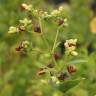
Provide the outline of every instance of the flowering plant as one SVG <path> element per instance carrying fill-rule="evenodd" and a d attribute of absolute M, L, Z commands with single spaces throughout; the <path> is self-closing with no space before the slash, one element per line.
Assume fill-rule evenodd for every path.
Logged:
<path fill-rule="evenodd" d="M 41 77 L 44 79 L 39 80 L 42 81 L 40 82 L 46 84 L 50 84 L 51 86 L 56 88 L 58 90 L 65 93 L 66 92 L 71 88 L 72 88 L 78 84 L 78 83 L 84 79 L 85 78 L 81 78 L 75 77 L 76 72 L 78 71 L 75 65 L 71 64 L 73 63 L 77 63 L 81 62 L 80 60 L 76 59 L 76 55 L 77 57 L 79 53 L 76 50 L 77 39 L 69 39 L 62 43 L 58 38 L 59 38 L 60 32 L 62 29 L 68 26 L 68 21 L 66 17 L 64 15 L 64 9 L 61 5 L 58 9 L 48 13 L 48 12 L 41 10 L 33 9 L 35 8 L 31 5 L 28 5 L 24 3 L 24 4 L 21 5 L 22 10 L 26 12 L 28 16 L 21 20 L 19 20 L 19 24 L 16 27 L 12 26 L 9 29 L 8 33 L 11 34 L 18 34 L 22 36 L 24 33 L 32 35 L 35 34 L 36 38 L 39 34 L 39 38 L 41 38 L 43 43 L 44 48 L 36 45 L 31 39 L 29 39 L 23 38 L 15 49 L 16 49 L 16 52 L 26 54 L 28 55 L 31 54 L 31 53 L 36 55 L 36 58 L 38 58 L 38 60 L 42 60 L 39 62 L 43 61 L 41 65 L 38 64 L 39 68 L 38 67 L 36 75 L 38 78 Z M 49 34 L 44 30 L 44 26 L 43 22 L 47 22 L 53 25 L 55 25 L 57 30 L 55 34 L 54 38 L 52 38 L 53 42 L 54 43 L 50 44 L 50 40 L 45 36 Z M 60 48 L 61 44 L 63 44 L 63 46 L 61 47 Z M 62 48 L 63 49 L 63 52 L 61 52 Z M 59 52 L 58 50 L 59 48 L 60 50 Z M 50 46 L 51 44 L 52 46 L 52 47 Z M 34 53 L 35 52 L 37 53 Z M 44 63 L 46 64 L 43 64 Z M 48 76 L 45 76 L 46 75 Z M 44 75 L 44 78 L 43 77 Z"/>

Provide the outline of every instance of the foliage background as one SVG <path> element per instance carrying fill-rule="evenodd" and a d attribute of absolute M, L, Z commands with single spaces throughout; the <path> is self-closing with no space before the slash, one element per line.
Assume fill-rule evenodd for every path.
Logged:
<path fill-rule="evenodd" d="M 68 91 L 65 95 L 56 90 L 52 89 L 51 85 L 42 84 L 41 79 L 42 81 L 42 78 L 36 76 L 37 69 L 44 64 L 48 63 L 47 62 L 43 62 L 44 57 L 42 56 L 40 60 L 35 56 L 38 54 L 33 53 L 27 56 L 27 55 L 22 54 L 15 52 L 14 48 L 15 48 L 18 43 L 22 38 L 24 39 L 33 40 L 37 45 L 45 48 L 45 47 L 40 39 L 38 35 L 30 36 L 30 34 L 25 34 L 21 39 L 21 36 L 15 34 L 11 36 L 7 34 L 9 26 L 17 24 L 19 19 L 23 19 L 21 18 L 27 15 L 26 14 L 20 11 L 20 4 L 24 2 L 29 4 L 32 3 L 32 5 L 38 9 L 40 8 L 49 11 L 55 8 L 57 8 L 58 4 L 54 5 L 56 4 L 49 2 L 52 0 L 4 0 L 0 0 L 0 96 L 64 96 L 95 96 L 96 94 L 96 42 L 96 35 L 92 34 L 90 28 L 90 22 L 93 17 L 92 11 L 90 7 L 92 2 L 94 1 L 90 0 L 71 0 L 71 3 L 65 7 L 66 11 L 65 12 L 68 19 L 69 26 L 61 31 L 59 38 L 62 40 L 65 40 L 71 38 L 78 38 L 78 48 L 79 58 L 87 60 L 89 62 L 80 64 L 76 64 L 78 70 L 76 74 L 77 77 L 81 76 L 82 77 L 87 78 L 77 86 L 74 88 Z M 55 28 L 52 25 L 47 23 L 48 24 L 44 25 L 48 27 L 48 29 L 43 29 L 49 32 L 47 36 L 50 42 L 50 46 L 52 46 L 54 35 L 55 37 L 55 32 L 53 32 L 52 28 Z"/>

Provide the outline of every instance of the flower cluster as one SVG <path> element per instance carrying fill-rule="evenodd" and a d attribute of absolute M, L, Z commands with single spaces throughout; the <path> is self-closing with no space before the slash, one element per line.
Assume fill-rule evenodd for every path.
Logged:
<path fill-rule="evenodd" d="M 70 54 L 74 55 L 72 56 L 77 56 L 79 54 L 75 51 L 76 49 L 76 47 L 77 39 L 68 39 L 70 40 L 66 40 L 66 42 L 64 44 L 65 47 L 67 52 Z"/>
<path fill-rule="evenodd" d="M 38 16 L 39 15 L 39 11 L 38 10 L 33 8 L 33 6 L 29 4 L 30 5 L 28 5 L 24 3 L 21 5 L 21 9 L 22 9 L 34 15 L 34 16 Z"/>
<path fill-rule="evenodd" d="M 24 20 L 19 20 L 20 24 L 21 24 L 25 27 L 30 24 L 31 24 L 32 21 L 26 18 L 22 19 Z"/>
<path fill-rule="evenodd" d="M 12 25 L 9 29 L 8 33 L 14 33 L 19 32 L 19 29 L 13 26 Z"/>
<path fill-rule="evenodd" d="M 29 41 L 25 40 L 26 41 L 22 41 L 19 45 L 20 46 L 16 47 L 16 51 L 18 51 L 18 52 L 28 48 L 30 45 Z"/>
<path fill-rule="evenodd" d="M 51 13 L 52 16 L 57 16 L 61 14 L 64 10 L 64 7 L 62 6 L 60 6 L 58 10 L 53 10 Z"/>
<path fill-rule="evenodd" d="M 18 33 L 22 31 L 25 31 L 26 27 L 31 24 L 32 21 L 26 18 L 22 19 L 24 20 L 19 20 L 20 23 L 19 26 L 16 27 L 12 26 L 10 27 L 8 32 L 9 34 L 14 33 Z"/>
<path fill-rule="evenodd" d="M 67 20 L 68 22 L 67 18 L 64 17 L 63 14 L 64 9 L 63 6 L 60 6 L 58 10 L 53 10 L 53 11 L 49 13 L 45 11 L 41 10 L 34 9 L 32 5 L 28 4 L 30 5 L 28 5 L 24 3 L 21 5 L 21 8 L 28 12 L 28 18 L 24 17 L 26 18 L 19 20 L 19 25 L 16 27 L 11 26 L 9 29 L 8 33 L 13 33 L 20 32 L 18 33 L 25 31 L 30 32 L 31 31 L 32 33 L 32 28 L 34 32 L 41 33 L 41 31 L 40 24 L 41 26 L 40 22 L 42 21 L 39 22 L 40 21 L 36 21 L 40 19 L 41 20 L 43 20 L 44 19 L 45 21 L 45 18 L 52 18 L 52 21 L 55 22 L 55 20 L 58 25 L 58 26 L 65 25 L 63 26 L 68 26 Z M 34 20 L 35 18 L 36 20 Z M 39 23 L 37 24 L 37 22 Z"/>
<path fill-rule="evenodd" d="M 24 3 L 21 5 L 21 8 L 25 10 L 30 11 L 33 9 L 32 5 L 28 5 Z"/>

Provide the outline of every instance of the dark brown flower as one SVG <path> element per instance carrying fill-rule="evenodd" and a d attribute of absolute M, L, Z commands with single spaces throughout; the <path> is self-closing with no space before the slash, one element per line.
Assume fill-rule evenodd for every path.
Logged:
<path fill-rule="evenodd" d="M 55 60 L 59 60 L 61 57 L 62 56 L 58 53 L 54 53 L 54 58 Z"/>
<path fill-rule="evenodd" d="M 41 29 L 38 25 L 37 27 L 34 27 L 34 32 L 41 33 Z"/>
<path fill-rule="evenodd" d="M 64 20 L 63 19 L 59 19 L 57 22 L 60 27 L 62 24 L 64 24 Z"/>
<path fill-rule="evenodd" d="M 68 76 L 69 75 L 65 72 L 61 72 L 58 77 L 58 79 L 62 81 L 66 79 Z"/>
<path fill-rule="evenodd" d="M 23 48 L 23 46 L 18 46 L 16 49 L 15 47 L 16 51 L 21 51 Z"/>
<path fill-rule="evenodd" d="M 76 70 L 75 66 L 67 66 L 67 71 L 71 74 L 75 72 L 76 72 Z"/>

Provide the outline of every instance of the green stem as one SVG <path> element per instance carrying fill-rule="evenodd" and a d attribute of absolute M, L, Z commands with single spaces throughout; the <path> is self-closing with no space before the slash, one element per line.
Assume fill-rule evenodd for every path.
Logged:
<path fill-rule="evenodd" d="M 57 65 L 57 63 L 55 59 L 54 58 L 53 53 L 52 55 L 52 59 L 55 65 Z"/>
<path fill-rule="evenodd" d="M 53 47 L 51 53 L 53 54 L 55 50 L 57 43 L 56 45 L 58 37 L 60 30 L 60 28 L 63 26 L 60 26 L 57 30 L 54 42 Z"/>
<path fill-rule="evenodd" d="M 46 52 L 39 50 L 41 49 L 34 49 L 36 48 L 32 49 L 32 51 L 35 51 L 40 53 L 44 53 Z"/>
<path fill-rule="evenodd" d="M 64 63 L 58 72 L 59 73 L 64 70 L 64 69 L 67 65 L 68 63 L 69 55 L 66 53 L 65 52 L 64 59 Z"/>
<path fill-rule="evenodd" d="M 43 30 L 41 29 L 43 29 L 42 26 L 41 18 L 39 16 L 39 23 L 41 31 L 41 35 L 42 39 L 45 43 L 46 46 L 49 47 L 48 44 L 48 43 L 45 37 L 44 36 Z"/>
<path fill-rule="evenodd" d="M 59 31 L 62 26 L 60 26 L 57 30 L 57 31 L 54 43 L 51 54 L 52 56 L 52 60 L 56 66 L 57 64 L 57 63 L 53 56 L 53 54 L 57 44 L 56 45 L 59 33 Z M 44 34 L 42 30 L 42 24 L 40 16 L 39 19 L 39 23 L 41 30 L 42 35 L 41 35 L 43 40 L 44 40 L 45 43 L 48 48 L 48 50 L 49 48 L 50 50 L 49 45 L 45 37 L 44 38 Z"/>

